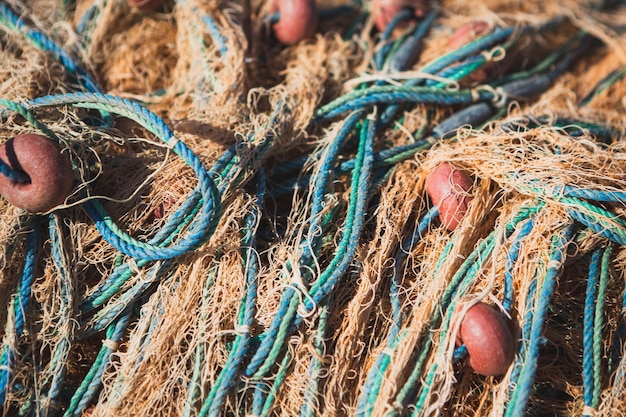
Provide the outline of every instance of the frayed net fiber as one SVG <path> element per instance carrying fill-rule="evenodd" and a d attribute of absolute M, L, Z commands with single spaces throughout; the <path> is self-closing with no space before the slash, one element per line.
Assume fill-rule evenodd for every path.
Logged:
<path fill-rule="evenodd" d="M 123 0 L 7 0 L 0 3 L 0 152 L 14 136 L 37 132 L 54 142 L 71 163 L 74 187 L 63 203 L 46 212 L 30 213 L 0 197 L 0 400 L 4 416 L 483 416 L 567 415 L 610 416 L 626 414 L 626 300 L 624 270 L 626 266 L 626 7 L 622 1 L 508 2 L 504 0 L 413 2 L 420 12 L 397 9 L 383 32 L 379 27 L 381 2 L 319 0 L 309 17 L 317 19 L 313 36 L 283 46 L 273 29 L 289 11 L 282 1 L 171 0 L 143 8 Z M 30 156 L 0 153 L 0 192 L 38 182 L 19 165 Z M 499 326 L 510 342 L 484 334 L 476 340 L 468 339 L 469 316 L 476 305 L 493 313 L 475 326 Z M 500 345 L 511 354 L 502 371 L 485 375 L 481 370 Z M 432 180 L 443 166 L 454 173 Z"/>

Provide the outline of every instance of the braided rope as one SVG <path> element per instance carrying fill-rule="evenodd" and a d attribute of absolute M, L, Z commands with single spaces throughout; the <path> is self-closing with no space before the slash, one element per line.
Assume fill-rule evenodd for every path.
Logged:
<path fill-rule="evenodd" d="M 196 249 L 209 239 L 217 226 L 221 213 L 221 196 L 214 181 L 196 155 L 182 142 L 177 139 L 161 118 L 138 103 L 117 97 L 95 93 L 70 93 L 65 95 L 48 96 L 32 100 L 27 105 L 32 108 L 63 105 L 103 110 L 126 117 L 140 124 L 172 148 L 175 154 L 181 157 L 194 172 L 198 179 L 198 190 L 203 204 L 195 219 L 188 227 L 186 235 L 175 244 L 166 247 L 136 240 L 121 230 L 113 221 L 96 199 L 86 201 L 83 206 L 94 222 L 101 235 L 113 246 L 121 252 L 137 259 L 150 260 L 164 260 L 180 256 Z M 170 218 L 169 227 L 173 224 Z"/>
<path fill-rule="evenodd" d="M 23 18 L 19 16 L 6 4 L 3 1 L 0 5 L 0 21 L 10 28 L 20 32 L 37 47 L 45 51 L 51 52 L 54 57 L 72 74 L 76 77 L 77 81 L 87 90 L 93 92 L 100 92 L 98 85 L 87 72 L 81 67 L 79 63 L 45 34 L 41 31 L 28 25 Z"/>
<path fill-rule="evenodd" d="M 102 383 L 101 379 L 112 353 L 116 350 L 115 345 L 119 342 L 127 327 L 132 313 L 130 309 L 107 327 L 105 339 L 95 361 L 80 385 L 71 398 L 69 405 L 63 416 L 66 417 L 79 417 L 88 406 L 92 402 Z"/>
<path fill-rule="evenodd" d="M 586 292 L 583 322 L 583 390 L 584 405 L 590 407 L 594 407 L 593 402 L 594 398 L 594 383 L 593 366 L 594 362 L 593 339 L 594 334 L 593 330 L 596 299 L 597 299 L 597 286 L 600 274 L 600 263 L 604 249 L 600 248 L 593 251 L 590 265 Z"/>
<path fill-rule="evenodd" d="M 424 216 L 413 234 L 403 242 L 394 259 L 394 266 L 390 282 L 390 294 L 392 310 L 392 324 L 388 332 L 386 348 L 376 359 L 369 372 L 363 387 L 357 404 L 356 415 L 361 416 L 370 415 L 373 408 L 383 380 L 384 374 L 391 360 L 391 356 L 390 352 L 399 344 L 402 339 L 400 332 L 403 319 L 402 304 L 400 300 L 400 293 L 401 289 L 400 280 L 401 270 L 408 256 L 413 248 L 425 234 L 434 219 L 438 217 L 438 211 L 436 207 L 432 207 Z"/>
<path fill-rule="evenodd" d="M 25 320 L 25 316 L 30 307 L 32 291 L 32 286 L 35 276 L 35 267 L 38 254 L 39 226 L 39 219 L 35 217 L 31 220 L 30 229 L 26 238 L 26 252 L 23 270 L 18 286 L 17 292 L 15 293 L 9 306 L 9 311 L 10 319 L 7 320 L 7 328 L 0 355 L 0 404 L 4 404 L 8 392 L 13 385 L 11 381 L 12 371 L 12 364 L 16 355 L 17 343 L 24 330 Z"/>
<path fill-rule="evenodd" d="M 244 269 L 246 273 L 246 284 L 244 292 L 245 296 L 241 304 L 237 326 L 247 328 L 253 324 L 256 309 L 255 305 L 257 294 L 259 265 L 256 253 L 256 234 L 261 216 L 261 208 L 265 194 L 266 188 L 264 171 L 260 170 L 257 175 L 257 192 L 255 204 L 244 218 L 244 234 L 241 245 L 244 262 Z M 207 397 L 206 397 L 198 415 L 200 417 L 207 415 L 212 416 L 219 415 L 227 394 L 235 385 L 237 381 L 237 373 L 242 365 L 250 344 L 250 334 L 249 330 L 237 333 L 233 348 L 226 362 Z"/>
<path fill-rule="evenodd" d="M 567 247 L 574 233 L 574 227 L 569 225 L 559 234 L 553 236 L 552 247 L 546 273 L 539 288 L 538 298 L 534 309 L 527 350 L 527 357 L 521 368 L 518 381 L 509 403 L 506 408 L 505 417 L 523 416 L 528 401 L 538 363 L 539 349 L 542 338 L 541 334 L 543 329 L 547 311 L 557 278 L 560 274 L 567 254 Z"/>

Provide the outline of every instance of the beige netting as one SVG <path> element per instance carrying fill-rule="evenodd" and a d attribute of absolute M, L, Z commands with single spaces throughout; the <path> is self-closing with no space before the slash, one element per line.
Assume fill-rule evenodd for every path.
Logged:
<path fill-rule="evenodd" d="M 0 318 L 3 330 L 2 385 L 5 415 L 172 416 L 221 415 L 339 416 L 352 415 L 522 415 L 514 407 L 529 415 L 626 415 L 623 293 L 626 233 L 624 136 L 626 131 L 625 6 L 574 0 L 558 2 L 484 0 L 480 2 L 446 1 L 432 5 L 439 15 L 425 36 L 417 63 L 402 73 L 390 73 L 388 63 L 377 69 L 377 55 L 385 51 L 385 40 L 373 27 L 368 2 L 318 1 L 322 12 L 315 37 L 290 47 L 281 46 L 271 34 L 269 1 L 190 0 L 166 1 L 153 12 L 140 12 L 120 0 L 3 1 L 20 19 L 18 24 L 3 10 L 0 28 L 0 98 L 28 106 L 28 101 L 50 95 L 54 103 L 30 108 L 32 116 L 52 131 L 73 161 L 76 188 L 63 206 L 47 214 L 28 214 L 0 198 Z M 451 105 L 397 101 L 351 109 L 326 121 L 318 109 L 343 95 L 377 85 L 400 89 L 402 81 L 431 78 L 438 91 L 491 95 L 492 120 L 461 128 L 447 140 L 429 137 L 434 126 L 471 103 Z M 472 20 L 485 20 L 491 29 L 537 25 L 532 31 L 515 30 L 505 63 L 492 63 L 481 77 L 456 80 L 427 76 L 422 70 L 448 52 L 455 29 Z M 478 376 L 457 349 L 459 327 L 470 306 L 480 300 L 503 312 L 515 343 L 516 359 L 504 376 Z M 437 217 L 408 245 L 432 205 L 425 188 L 427 174 L 444 161 L 466 171 L 474 181 L 471 206 L 455 232 L 440 226 Z M 523 79 L 552 52 L 577 46 L 566 43 L 584 29 L 595 39 L 544 91 L 520 101 L 498 101 L 499 81 L 514 73 Z M 145 117 L 111 103 L 120 113 L 109 126 L 101 104 L 86 108 L 57 101 L 65 93 L 88 91 L 84 78 L 77 79 L 57 51 L 27 28 L 36 28 L 91 75 L 102 92 L 133 101 L 156 114 Z M 604 295 L 593 300 L 598 307 L 596 334 L 584 329 L 586 294 L 593 253 L 611 249 Z M 175 221 L 181 226 L 154 244 L 169 248 L 194 233 L 207 237 L 186 252 L 157 260 L 122 253 L 120 246 L 151 242 Z M 372 185 L 354 184 L 353 172 L 365 165 L 359 158 L 368 118 L 379 125 L 373 141 Z M 207 169 L 223 211 L 201 231 L 192 227 L 208 199 L 195 199 L 209 180 L 196 174 Z M 0 112 L 0 142 L 39 128 L 11 110 Z M 96 226 L 89 204 L 98 199 L 109 219 L 128 235 L 118 244 Z M 21 286 L 33 228 L 40 230 L 27 307 Z M 543 290 L 550 295 L 539 338 L 530 338 L 529 327 L 541 307 Z M 425 140 L 423 148 L 396 159 L 384 157 L 384 150 Z M 486 59 L 502 61 L 506 39 L 481 51 Z M 560 235 L 571 239 L 561 262 L 553 261 Z M 343 242 L 355 218 L 364 220 L 356 238 Z M 537 71 L 549 74 L 570 55 L 561 55 Z M 184 143 L 203 166 L 193 166 L 175 142 Z M 593 369 L 583 369 L 590 346 L 585 337 L 594 339 Z M 527 392 L 518 369 L 534 366 Z M 174 132 L 175 139 L 165 140 L 156 115 Z M 390 103 L 399 105 L 389 124 L 381 122 Z M 348 136 L 339 137 L 350 118 L 359 117 Z M 332 286 L 320 281 L 336 270 L 342 272 Z M 549 270 L 559 270 L 550 292 Z M 325 164 L 338 140 L 337 157 Z M 517 261 L 510 265 L 510 254 L 517 251 Z M 538 28 L 556 17 L 554 26 Z M 506 301 L 509 284 L 514 298 Z M 527 353 L 536 344 L 538 356 Z"/>

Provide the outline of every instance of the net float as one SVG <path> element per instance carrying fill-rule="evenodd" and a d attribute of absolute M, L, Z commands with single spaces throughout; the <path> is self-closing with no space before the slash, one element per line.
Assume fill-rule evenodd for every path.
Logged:
<path fill-rule="evenodd" d="M 403 9 L 408 8 L 413 10 L 413 15 L 417 18 L 423 18 L 428 10 L 428 0 L 373 0 L 371 6 L 371 13 L 374 17 L 375 25 L 380 32 L 384 32 L 387 26 Z"/>
<path fill-rule="evenodd" d="M 449 230 L 452 231 L 456 229 L 465 215 L 469 208 L 470 203 L 473 198 L 471 191 L 473 187 L 473 182 L 467 172 L 457 167 L 450 163 L 446 162 L 439 165 L 428 175 L 425 185 L 427 193 L 432 201 L 433 205 L 437 206 L 441 223 Z"/>
<path fill-rule="evenodd" d="M 514 343 L 510 332 L 501 314 L 485 303 L 479 302 L 468 310 L 461 323 L 459 341 L 463 343 L 467 349 L 469 357 L 469 363 L 473 370 L 479 374 L 486 376 L 498 376 L 506 373 L 514 358 Z"/>
<path fill-rule="evenodd" d="M 489 24 L 485 21 L 481 20 L 477 20 L 471 21 L 465 23 L 455 30 L 448 43 L 449 50 L 455 50 L 481 36 L 487 33 L 490 28 Z"/>
<path fill-rule="evenodd" d="M 152 11 L 156 9 L 166 1 L 164 0 L 126 0 L 128 4 L 132 7 L 137 9 L 141 11 Z"/>
<path fill-rule="evenodd" d="M 293 45 L 307 38 L 312 37 L 316 30 L 317 24 L 317 9 L 315 0 L 273 0 L 271 8 L 271 13 L 280 13 L 280 19 L 272 25 L 273 32 L 280 43 L 287 45 Z"/>
<path fill-rule="evenodd" d="M 10 203 L 15 206 L 34 213 L 47 211 L 63 203 L 72 192 L 74 176 L 68 155 L 61 152 L 61 148 L 44 136 L 36 134 L 22 134 L 8 140 L 0 146 L 0 159 L 14 171 L 25 175 L 25 181 L 16 181 L 4 175 L 0 175 L 0 194 Z"/>

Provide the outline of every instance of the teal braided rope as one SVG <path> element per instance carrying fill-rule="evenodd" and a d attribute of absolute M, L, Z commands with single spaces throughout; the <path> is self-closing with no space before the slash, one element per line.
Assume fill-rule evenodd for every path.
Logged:
<path fill-rule="evenodd" d="M 600 268 L 601 259 L 604 248 L 601 247 L 594 250 L 592 254 L 589 270 L 586 292 L 583 322 L 583 394 L 584 406 L 593 407 L 593 400 L 594 380 L 593 369 L 594 361 L 593 340 L 594 334 L 593 330 L 594 324 L 595 305 L 597 298 L 597 286 L 600 274 Z"/>
<path fill-rule="evenodd" d="M 21 171 L 13 169 L 10 165 L 6 163 L 0 158 L 0 174 L 6 177 L 11 181 L 17 183 L 26 183 L 30 182 L 30 177 Z"/>
<path fill-rule="evenodd" d="M 343 227 L 344 233 L 333 258 L 330 263 L 311 287 L 310 291 L 313 303 L 319 303 L 334 286 L 339 278 L 345 273 L 355 254 L 363 225 L 365 209 L 371 176 L 371 169 L 373 161 L 373 156 L 372 152 L 375 133 L 375 122 L 366 118 L 362 124 L 356 160 L 355 169 L 353 173 L 347 214 Z M 290 300 L 285 314 L 276 314 L 274 322 L 280 321 L 275 340 L 268 339 L 272 345 L 268 352 L 269 344 L 257 351 L 255 364 L 261 363 L 262 358 L 266 358 L 254 374 L 254 379 L 262 379 L 273 366 L 283 348 L 284 343 L 288 335 L 300 321 L 302 317 L 293 322 L 296 317 L 297 309 L 301 302 L 292 289 L 283 293 L 283 300 Z M 269 407 L 268 402 L 274 397 L 270 396 L 264 401 L 265 393 L 257 389 L 254 394 L 254 404 L 266 403 L 264 407 Z M 314 306 L 303 304 L 310 310 Z M 246 373 L 254 369 L 249 365 Z M 274 388 L 279 380 L 277 376 Z"/>
<path fill-rule="evenodd" d="M 557 278 L 560 274 L 567 255 L 567 248 L 574 233 L 574 227 L 572 223 L 559 233 L 553 236 L 547 271 L 540 287 L 534 311 L 527 351 L 527 357 L 521 368 L 519 379 L 505 412 L 505 417 L 516 417 L 524 415 L 526 406 L 530 396 L 538 364 L 539 350 L 542 338 L 542 333 L 548 309 Z"/>
<path fill-rule="evenodd" d="M 495 44 L 505 40 L 515 33 L 522 34 L 526 30 L 530 29 L 508 27 L 506 28 L 498 28 L 492 33 L 487 34 L 476 39 L 454 51 L 449 52 L 423 67 L 420 71 L 429 74 L 434 74 L 453 64 L 462 60 L 470 56 L 481 52 Z"/>
<path fill-rule="evenodd" d="M 332 118 L 344 112 L 358 110 L 377 104 L 397 104 L 405 102 L 429 104 L 454 105 L 465 104 L 492 100 L 496 97 L 494 92 L 486 90 L 466 90 L 451 91 L 427 87 L 393 86 L 374 86 L 354 91 L 338 98 L 330 103 L 319 108 L 315 113 L 315 118 L 319 120 Z"/>
<path fill-rule="evenodd" d="M 433 310 L 430 321 L 429 330 L 436 330 L 443 313 L 449 306 L 453 296 L 457 291 L 460 284 L 466 276 L 474 274 L 473 263 L 480 259 L 480 255 L 491 251 L 496 242 L 496 231 L 492 231 L 466 259 L 454 275 L 441 297 L 439 307 Z M 433 342 L 429 331 L 421 337 L 422 348 L 416 353 L 416 361 L 406 381 L 399 391 L 394 402 L 397 406 L 389 415 L 397 416 L 402 412 L 397 408 L 405 408 L 409 400 L 414 394 L 419 385 L 421 372 L 430 352 Z M 537 213 L 542 208 L 543 204 L 532 206 L 526 206 L 521 208 L 516 215 L 505 227 L 506 236 L 510 236 L 518 225 Z M 454 241 L 454 236 L 440 256 L 435 269 L 436 275 L 447 257 Z"/>
<path fill-rule="evenodd" d="M 384 62 L 389 58 L 390 52 L 393 48 L 394 44 L 390 39 L 393 33 L 400 23 L 408 20 L 412 17 L 412 13 L 408 8 L 404 8 L 391 19 L 381 34 L 380 39 L 383 45 L 378 49 L 373 58 L 375 69 L 379 71 L 383 69 Z"/>
<path fill-rule="evenodd" d="M 622 79 L 626 76 L 626 67 L 612 71 L 595 85 L 592 89 L 578 104 L 579 107 L 583 107 L 587 105 L 596 97 Z"/>
<path fill-rule="evenodd" d="M 307 236 L 306 243 L 301 245 L 302 253 L 300 260 L 300 264 L 310 264 L 313 254 L 317 254 L 321 236 L 323 235 L 322 218 L 325 206 L 324 203 L 328 195 L 328 191 L 332 178 L 333 167 L 335 166 L 341 150 L 348 139 L 352 136 L 351 133 L 364 114 L 363 112 L 356 112 L 348 117 L 343 124 L 332 143 L 325 149 L 321 156 L 321 162 L 311 191 L 312 197 L 309 226 Z"/>
<path fill-rule="evenodd" d="M 257 408 L 253 408 L 253 415 L 257 415 L 260 417 L 267 417 L 272 410 L 276 396 L 285 380 L 292 360 L 292 355 L 288 352 L 287 352 L 278 366 L 278 371 L 266 397 L 264 392 L 261 396 L 257 389 L 255 397 L 254 398 L 258 401 L 252 405 L 257 405 Z M 265 398 L 265 401 L 262 403 L 258 400 Z M 259 405 L 263 405 L 259 410 Z"/>
<path fill-rule="evenodd" d="M 165 225 L 149 240 L 149 244 L 163 246 L 168 245 L 184 227 L 188 225 L 195 217 L 201 206 L 200 193 L 196 188 L 183 203 L 168 219 Z M 223 194 L 228 188 L 239 187 L 245 169 L 253 169 L 240 165 L 242 161 L 237 152 L 238 144 L 231 147 L 217 160 L 209 172 L 210 177 L 216 178 L 218 191 Z M 79 308 L 83 313 L 88 313 L 114 296 L 122 286 L 134 273 L 129 263 L 116 268 L 113 272 L 91 295 L 81 302 Z M 252 138 L 252 142 L 258 141 L 264 144 L 259 151 L 260 155 L 267 152 L 274 136 L 272 132 L 277 122 L 277 116 L 281 113 L 282 103 L 276 107 L 270 121 L 267 132 L 262 138 Z M 137 260 L 136 264 L 140 268 L 148 264 L 148 260 Z M 247 160 L 247 164 L 258 164 L 253 160 Z"/>
<path fill-rule="evenodd" d="M 9 307 L 9 315 L 14 320 L 7 320 L 7 325 L 12 322 L 13 326 L 5 330 L 5 339 L 0 356 L 0 404 L 4 405 L 8 393 L 13 385 L 11 380 L 12 374 L 12 367 L 15 355 L 14 345 L 16 346 L 24 330 L 25 325 L 26 315 L 30 307 L 30 302 L 32 295 L 32 287 L 35 277 L 35 270 L 38 253 L 39 227 L 40 221 L 38 217 L 34 217 L 31 221 L 30 229 L 26 238 L 26 251 L 24 265 L 21 277 L 19 281 L 17 290 L 12 298 L 12 302 Z M 12 336 L 12 340 L 8 340 L 8 336 Z"/>
<path fill-rule="evenodd" d="M 403 322 L 403 311 L 400 296 L 401 290 L 401 272 L 406 260 L 416 244 L 422 239 L 432 222 L 438 215 L 437 207 L 432 207 L 423 217 L 414 233 L 402 243 L 394 259 L 394 265 L 390 282 L 390 302 L 392 309 L 392 322 L 388 333 L 386 347 L 376 359 L 369 372 L 360 394 L 355 415 L 360 416 L 369 416 L 373 409 L 386 371 L 391 360 L 391 354 L 403 338 L 399 333 Z"/>
<path fill-rule="evenodd" d="M 221 216 L 221 197 L 213 180 L 198 157 L 182 142 L 177 139 L 160 117 L 139 104 L 123 98 L 93 93 L 73 93 L 63 95 L 51 96 L 35 99 L 29 102 L 30 107 L 69 105 L 81 108 L 88 108 L 104 110 L 126 117 L 140 124 L 164 142 L 191 167 L 198 179 L 198 189 L 202 197 L 203 203 L 197 217 L 189 227 L 185 236 L 175 244 L 167 247 L 162 247 L 139 241 L 120 230 L 96 199 L 86 201 L 83 206 L 94 222 L 101 235 L 113 246 L 121 252 L 136 259 L 151 260 L 162 260 L 180 256 L 196 249 L 206 242 L 212 235 Z"/>
<path fill-rule="evenodd" d="M 432 8 L 426 15 L 414 28 L 406 37 L 397 40 L 393 45 L 384 65 L 389 67 L 391 71 L 396 72 L 406 71 L 418 60 L 421 53 L 423 41 L 440 12 L 439 8 Z"/>
<path fill-rule="evenodd" d="M 94 398 L 102 383 L 101 378 L 108 363 L 111 355 L 116 350 L 114 348 L 120 341 L 129 323 L 130 318 L 133 310 L 129 310 L 119 317 L 115 322 L 110 324 L 106 331 L 106 338 L 95 360 L 90 369 L 78 388 L 74 393 L 67 409 L 63 415 L 65 417 L 80 417 L 83 412 Z"/>
<path fill-rule="evenodd" d="M 256 300 L 257 296 L 259 263 L 256 247 L 256 236 L 262 214 L 262 206 L 265 195 L 266 185 L 265 173 L 262 169 L 257 172 L 257 190 L 256 201 L 244 218 L 244 234 L 241 247 L 244 262 L 243 266 L 246 273 L 246 280 L 243 299 L 240 306 L 236 331 L 237 335 L 227 361 L 204 402 L 198 415 L 200 417 L 207 415 L 214 417 L 219 415 L 227 395 L 237 383 L 237 373 L 242 365 L 250 345 L 250 328 L 253 324 L 256 310 Z"/>
<path fill-rule="evenodd" d="M 76 26 L 76 33 L 81 37 L 83 42 L 85 45 L 89 44 L 90 40 L 88 36 L 94 26 L 93 20 L 98 17 L 100 13 L 100 9 L 96 1 L 86 10 L 79 20 L 78 24 Z"/>
<path fill-rule="evenodd" d="M 202 15 L 201 18 L 202 21 L 205 25 L 213 41 L 218 48 L 222 57 L 224 57 L 228 53 L 227 42 L 227 38 L 220 32 L 219 28 L 212 17 L 207 15 Z"/>
<path fill-rule="evenodd" d="M 435 331 L 443 313 L 448 307 L 452 301 L 452 297 L 456 292 L 460 284 L 470 271 L 474 269 L 473 264 L 481 259 L 481 254 L 486 251 L 490 253 L 495 244 L 495 230 L 472 252 L 452 278 L 441 298 L 440 307 L 434 310 L 431 317 L 429 331 Z M 408 400 L 418 386 L 419 378 L 429 354 L 433 343 L 432 337 L 428 334 L 423 336 L 426 339 L 424 344 L 419 352 L 416 363 L 412 370 L 411 374 L 397 395 L 395 403 L 404 407 Z M 419 400 L 423 401 L 421 395 Z"/>
<path fill-rule="evenodd" d="M 575 194 L 581 197 L 589 197 L 599 201 L 613 201 L 621 196 L 620 194 L 616 195 L 609 192 L 587 192 L 583 189 L 558 187 L 550 192 L 539 187 L 527 184 L 517 187 L 523 192 L 531 192 L 543 197 L 553 198 L 559 202 L 565 204 L 569 215 L 595 232 L 603 236 L 620 245 L 626 245 L 626 221 L 609 211 L 579 198 L 566 196 L 565 193 L 571 194 Z"/>
<path fill-rule="evenodd" d="M 88 313 L 103 304 L 116 294 L 128 279 L 134 275 L 135 265 L 139 268 L 146 266 L 151 261 L 143 260 L 137 260 L 133 266 L 129 263 L 116 265 L 115 269 L 105 280 L 101 285 L 94 289 L 93 293 L 82 301 L 79 306 L 79 310 L 83 313 Z M 158 245 L 162 246 L 170 243 L 182 229 L 188 225 L 196 215 L 200 207 L 200 194 L 195 189 L 183 203 L 169 218 L 166 223 L 155 235 L 149 242 L 154 245 Z"/>
<path fill-rule="evenodd" d="M 320 303 L 328 296 L 339 280 L 346 272 L 355 255 L 365 220 L 365 212 L 370 194 L 374 161 L 373 151 L 376 121 L 367 117 L 362 125 L 357 153 L 355 160 L 355 169 L 352 176 L 348 210 L 343 228 L 344 234 L 330 263 L 320 275 L 318 279 L 313 282 L 309 291 L 311 297 L 304 300 L 304 307 L 309 311 L 314 308 L 316 303 Z"/>
<path fill-rule="evenodd" d="M 108 305 L 104 309 L 100 310 L 91 318 L 87 317 L 81 319 L 81 331 L 75 336 L 81 340 L 90 337 L 106 328 L 122 314 L 131 308 L 133 304 L 143 296 L 148 289 L 156 285 L 161 280 L 174 264 L 174 260 L 167 260 L 159 263 L 155 263 L 147 273 L 145 279 L 141 279 L 125 292 L 120 294 Z"/>
<path fill-rule="evenodd" d="M 606 294 L 609 277 L 609 272 L 610 260 L 614 246 L 607 246 L 602 255 L 600 277 L 598 289 L 598 295 L 595 308 L 593 338 L 593 348 L 594 366 L 593 373 L 594 381 L 592 406 L 594 409 L 598 407 L 600 399 L 601 387 L 601 372 L 603 340 L 602 335 L 604 309 L 606 301 Z"/>
<path fill-rule="evenodd" d="M 443 318 L 443 321 L 439 328 L 439 343 L 436 355 L 440 355 L 445 350 L 447 346 L 443 343 L 449 335 L 449 330 L 451 321 L 459 300 L 467 291 L 470 285 L 479 277 L 478 272 L 483 268 L 484 264 L 490 257 L 497 242 L 495 232 L 488 237 L 489 243 L 478 255 L 475 260 L 467 270 L 454 292 L 454 298 L 450 301 L 448 305 L 442 305 L 441 310 L 446 309 L 446 313 Z M 432 383 L 436 375 L 438 365 L 435 361 L 432 365 L 426 377 L 424 382 L 421 386 L 418 398 L 413 409 L 412 415 L 416 417 L 423 409 L 431 391 Z M 432 332 L 437 329 L 431 328 Z"/>
<path fill-rule="evenodd" d="M 32 125 L 43 133 L 50 139 L 54 140 L 58 144 L 62 146 L 63 144 L 54 131 L 50 129 L 47 125 L 39 121 L 32 112 L 31 112 L 22 104 L 6 99 L 0 99 L 0 119 L 4 119 L 8 116 L 6 110 L 10 110 L 20 115 Z M 25 173 L 12 169 L 0 159 L 0 173 L 4 175 L 14 182 L 25 183 L 30 182 L 30 178 Z"/>
<path fill-rule="evenodd" d="M 445 82 L 433 80 L 427 80 L 425 85 L 441 89 L 446 87 L 450 84 L 458 81 L 468 76 L 489 62 L 485 56 L 481 54 L 481 55 L 471 57 L 464 62 L 452 66 L 445 69 L 436 75 L 442 78 L 446 78 Z"/>
<path fill-rule="evenodd" d="M 514 289 L 514 282 L 513 269 L 518 259 L 520 250 L 523 243 L 526 238 L 532 231 L 535 225 L 533 219 L 529 219 L 524 222 L 506 255 L 504 279 L 504 283 L 502 305 L 506 312 L 511 313 L 513 303 Z"/>
<path fill-rule="evenodd" d="M 321 310 L 315 337 L 313 343 L 314 352 L 311 357 L 311 363 L 309 367 L 309 373 L 310 381 L 304 394 L 304 398 L 300 416 L 303 417 L 316 417 L 320 407 L 318 399 L 320 386 L 320 377 L 324 366 L 323 361 L 325 353 L 325 337 L 327 329 L 330 308 L 324 305 Z"/>
<path fill-rule="evenodd" d="M 588 202 L 575 198 L 567 197 L 563 197 L 558 200 L 570 206 L 575 207 L 579 212 L 598 219 L 598 222 L 600 222 L 608 228 L 614 230 L 615 233 L 619 235 L 624 239 L 626 239 L 626 221 L 609 211 L 601 207 L 596 206 Z"/>
<path fill-rule="evenodd" d="M 185 405 L 183 410 L 182 417 L 191 417 L 194 413 L 196 405 L 200 400 L 200 394 L 202 387 L 202 370 L 204 365 L 206 346 L 206 335 L 200 335 L 202 336 L 195 348 L 194 363 L 192 374 L 189 384 Z M 199 320 L 204 323 L 208 318 L 207 310 L 207 305 L 211 300 L 209 292 L 214 283 L 217 274 L 218 262 L 214 261 L 209 268 L 206 281 L 203 288 L 202 301 L 202 313 Z"/>
<path fill-rule="evenodd" d="M 135 326 L 132 332 L 132 338 L 139 341 L 139 346 L 137 350 L 137 358 L 133 363 L 134 370 L 140 368 L 145 356 L 147 348 L 151 345 L 156 328 L 162 321 L 165 314 L 165 310 L 163 306 L 163 298 L 161 293 L 155 291 L 154 298 L 150 294 L 146 294 L 139 300 L 135 306 L 129 306 L 129 308 L 139 312 L 139 325 Z M 119 407 L 119 399 L 123 397 L 125 390 L 124 382 L 128 379 L 128 375 L 123 373 L 117 372 L 113 383 L 109 383 L 109 391 L 111 394 L 107 399 L 107 404 L 113 408 Z M 172 287 L 172 291 L 176 290 L 178 281 Z M 150 302 L 145 302 L 150 298 Z"/>
<path fill-rule="evenodd" d="M 535 271 L 535 275 L 529 284 L 528 288 L 528 292 L 525 305 L 526 313 L 522 321 L 523 325 L 521 331 L 521 336 L 518 342 L 516 359 L 515 359 L 509 380 L 509 384 L 507 392 L 507 396 L 510 400 L 514 391 L 522 369 L 527 357 L 527 353 L 529 345 L 529 341 L 534 309 L 538 282 L 537 276 L 538 266 Z"/>
<path fill-rule="evenodd" d="M 492 83 L 494 87 L 506 84 L 515 81 L 532 77 L 540 73 L 548 70 L 552 67 L 570 51 L 571 51 L 574 45 L 582 40 L 585 36 L 584 32 L 580 31 L 557 48 L 540 61 L 537 65 L 533 66 L 531 69 L 517 72 L 502 77 Z"/>
<path fill-rule="evenodd" d="M 63 331 L 61 338 L 54 348 L 49 365 L 52 376 L 49 389 L 43 403 L 39 405 L 38 413 L 45 416 L 50 408 L 58 408 L 59 398 L 64 385 L 71 344 L 72 331 L 73 295 L 72 275 L 69 270 L 64 252 L 62 237 L 62 223 L 57 215 L 51 213 L 48 217 L 48 230 L 56 278 L 60 284 L 61 296 L 59 301 L 60 307 L 59 320 L 55 327 L 59 331 Z"/>
<path fill-rule="evenodd" d="M 0 21 L 6 25 L 11 29 L 15 30 L 22 34 L 37 47 L 52 54 L 70 73 L 74 75 L 79 83 L 86 89 L 91 92 L 102 92 L 98 85 L 88 73 L 78 64 L 77 60 L 72 57 L 53 41 L 43 32 L 28 25 L 24 19 L 16 14 L 8 5 L 3 2 L 0 5 Z"/>
<path fill-rule="evenodd" d="M 615 225 L 605 221 L 603 219 L 591 216 L 576 210 L 571 209 L 566 211 L 572 218 L 586 226 L 594 232 L 620 245 L 626 245 L 626 235 L 624 229 L 615 228 Z"/>
<path fill-rule="evenodd" d="M 54 139 L 58 144 L 62 144 L 60 140 L 54 131 L 51 130 L 48 126 L 36 119 L 35 115 L 31 112 L 28 109 L 24 104 L 14 102 L 8 99 L 0 98 L 0 109 L 4 108 L 12 111 L 18 114 L 37 129 L 41 131 L 46 136 L 51 139 Z"/>
<path fill-rule="evenodd" d="M 363 219 L 363 215 L 373 157 L 372 152 L 374 137 L 374 124 L 366 119 L 361 128 L 361 132 L 354 171 L 353 171 L 349 201 L 348 210 L 343 227 L 344 233 L 331 261 L 311 288 L 310 293 L 317 292 L 323 286 L 330 282 L 331 287 L 339 276 L 343 275 L 353 258 L 360 235 Z M 295 288 L 291 285 L 282 293 L 280 305 L 269 329 L 265 332 L 266 336 L 245 371 L 244 375 L 256 379 L 262 378 L 269 370 L 274 362 L 289 331 L 293 326 L 292 321 L 296 315 L 296 310 L 300 302 Z"/>
<path fill-rule="evenodd" d="M 33 99 L 27 102 L 27 108 L 34 108 L 66 105 L 70 105 L 81 108 L 97 109 L 110 111 L 134 121 L 141 125 L 172 148 L 174 148 L 174 144 L 178 142 L 173 133 L 161 118 L 139 103 L 126 99 L 106 94 L 92 93 L 79 93 L 71 93 L 45 96 Z M 192 165 L 191 161 L 185 160 L 188 164 Z M 175 143 L 169 144 L 170 139 Z M 179 154 L 179 156 L 184 157 L 184 155 Z"/>

